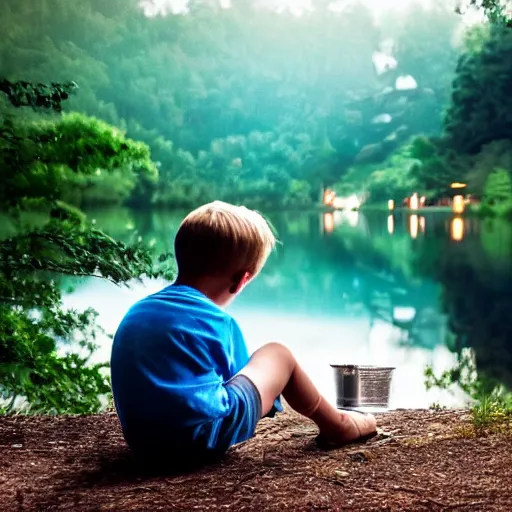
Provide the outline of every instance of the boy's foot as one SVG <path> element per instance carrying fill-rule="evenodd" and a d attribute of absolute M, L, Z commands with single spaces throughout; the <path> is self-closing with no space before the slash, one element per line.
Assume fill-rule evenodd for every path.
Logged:
<path fill-rule="evenodd" d="M 375 436 L 377 433 L 376 421 L 374 415 L 353 411 L 340 410 L 340 425 L 338 429 L 325 432 L 320 432 L 316 439 L 317 445 L 322 448 L 333 448 L 358 441 L 363 441 Z"/>

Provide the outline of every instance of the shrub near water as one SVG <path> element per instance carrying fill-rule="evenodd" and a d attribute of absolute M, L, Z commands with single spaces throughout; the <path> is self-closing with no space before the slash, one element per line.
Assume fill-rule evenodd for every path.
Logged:
<path fill-rule="evenodd" d="M 161 257 L 162 267 L 155 267 L 152 256 L 142 245 L 128 246 L 113 239 L 90 225 L 83 213 L 61 201 L 70 181 L 101 171 L 107 174 L 125 169 L 142 173 L 155 172 L 146 145 L 126 139 L 122 133 L 104 123 L 80 115 L 39 118 L 28 121 L 14 112 L 8 112 L 0 121 L 0 165 L 2 172 L 0 210 L 8 227 L 0 241 L 0 399 L 0 412 L 14 412 L 21 398 L 29 412 L 72 413 L 89 413 L 98 411 L 102 404 L 100 396 L 109 393 L 110 388 L 104 365 L 88 363 L 97 339 L 103 332 L 96 322 L 97 315 L 91 308 L 83 312 L 63 309 L 59 280 L 62 275 L 105 278 L 117 285 L 145 275 L 152 277 L 166 274 L 168 254 Z M 3 79 L 3 89 L 12 105 L 59 111 L 61 101 L 67 97 L 66 86 L 35 86 L 25 83 L 8 83 Z M 57 349 L 65 344 L 82 350 L 63 353 Z"/>
<path fill-rule="evenodd" d="M 472 427 L 477 435 L 482 435 L 486 433 L 512 433 L 512 394 L 508 392 L 501 386 L 483 379 L 477 372 L 471 352 L 466 350 L 460 354 L 458 364 L 450 370 L 443 372 L 438 378 L 431 367 L 427 367 L 425 371 L 425 383 L 427 390 L 433 387 L 446 390 L 458 385 L 469 397 L 472 403 L 470 410 Z"/>
<path fill-rule="evenodd" d="M 509 171 L 498 168 L 489 174 L 485 184 L 484 195 L 480 212 L 483 215 L 492 215 L 496 214 L 501 216 L 512 217 L 512 183 Z"/>

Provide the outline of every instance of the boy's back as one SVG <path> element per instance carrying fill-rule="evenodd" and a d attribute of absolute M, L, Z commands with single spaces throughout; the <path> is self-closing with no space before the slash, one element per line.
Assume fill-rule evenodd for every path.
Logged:
<path fill-rule="evenodd" d="M 319 440 L 326 445 L 346 443 L 377 431 L 374 417 L 339 411 L 326 401 L 286 347 L 278 343 L 270 343 L 257 350 L 250 359 L 239 326 L 220 308 L 227 306 L 261 270 L 275 244 L 274 234 L 262 216 L 245 208 L 216 201 L 196 209 L 183 220 L 176 235 L 174 244 L 178 273 L 176 283 L 136 304 L 124 318 L 115 336 L 111 361 L 113 395 L 126 440 L 143 458 L 180 461 L 221 455 L 231 446 L 251 438 L 261 417 L 283 410 L 278 399 L 282 392 L 291 407 L 316 422 L 320 430 Z"/>
<path fill-rule="evenodd" d="M 212 301 L 196 289 L 183 285 L 172 285 L 144 299 L 133 306 L 124 318 L 115 335 L 111 361 L 112 386 L 118 412 L 127 442 L 134 445 L 149 438 L 166 438 L 174 431 L 193 428 L 202 423 L 226 416 L 229 410 L 228 398 L 224 383 L 248 362 L 248 354 L 243 337 L 237 323 Z"/>

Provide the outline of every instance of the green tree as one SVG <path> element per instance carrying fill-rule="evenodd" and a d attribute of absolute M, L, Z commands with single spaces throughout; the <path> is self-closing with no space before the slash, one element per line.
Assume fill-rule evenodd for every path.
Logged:
<path fill-rule="evenodd" d="M 512 64 L 509 58 L 512 47 L 512 32 L 506 28 L 496 25 L 492 30 L 489 38 L 477 53 L 466 52 L 460 59 L 457 68 L 457 75 L 453 85 L 452 101 L 446 115 L 445 124 L 448 145 L 459 153 L 473 155 L 478 154 L 484 145 L 497 140 L 509 139 L 512 128 L 512 116 L 510 112 L 509 78 L 512 73 Z"/>
<path fill-rule="evenodd" d="M 512 183 L 509 171 L 502 169 L 495 169 L 489 176 L 486 183 L 484 191 L 484 199 L 491 205 L 503 203 L 512 200 Z"/>
<path fill-rule="evenodd" d="M 470 0 L 469 5 L 470 6 L 477 9 L 483 10 L 489 20 L 494 24 L 511 25 L 511 16 L 510 7 L 511 9 L 510 1 L 506 0 L 505 1 L 499 0 Z M 459 14 L 463 12 L 459 2 L 456 9 Z"/>
<path fill-rule="evenodd" d="M 510 176 L 510 172 L 504 169 L 496 169 L 489 174 L 485 184 L 481 212 L 484 214 L 491 214 L 495 213 L 508 216 L 512 214 L 512 181 Z"/>
<path fill-rule="evenodd" d="M 0 396 L 9 403 L 4 410 L 12 411 L 18 397 L 26 398 L 32 412 L 96 412 L 101 405 L 99 396 L 109 392 L 108 379 L 102 364 L 89 364 L 89 359 L 101 330 L 96 323 L 96 313 L 91 308 L 83 312 L 64 309 L 58 283 L 59 276 L 93 276 L 121 284 L 143 275 L 154 276 L 165 272 L 167 256 L 161 258 L 162 267 L 156 268 L 149 252 L 141 245 L 131 246 L 118 242 L 91 226 L 81 212 L 62 201 L 62 194 L 70 172 L 83 175 L 94 174 L 98 168 L 108 172 L 131 165 L 153 173 L 148 147 L 124 138 L 122 134 L 99 122 L 78 116 L 65 116 L 59 121 L 44 119 L 27 122 L 24 118 L 10 114 L 2 116 L 0 128 L 0 166 L 3 170 L 0 202 L 1 214 L 8 226 L 0 241 Z M 60 110 L 61 103 L 72 90 L 66 85 L 35 86 L 29 83 L 13 83 L 3 79 L 5 95 L 14 106 L 28 105 L 35 109 Z M 68 350 L 78 347 L 83 351 Z"/>

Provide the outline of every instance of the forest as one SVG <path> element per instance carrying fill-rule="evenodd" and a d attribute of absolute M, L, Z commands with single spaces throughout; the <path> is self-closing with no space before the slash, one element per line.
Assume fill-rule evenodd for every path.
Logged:
<path fill-rule="evenodd" d="M 109 392 L 106 366 L 87 364 L 101 331 L 95 310 L 66 310 L 63 306 L 63 283 L 66 277 L 91 276 L 123 285 L 144 277 L 173 277 L 172 255 L 160 245 L 148 246 L 141 240 L 121 242 L 100 230 L 82 211 L 100 205 L 127 205 L 133 208 L 188 208 L 209 200 L 221 199 L 269 211 L 317 208 L 325 188 L 361 197 L 368 204 L 400 199 L 415 191 L 434 198 L 447 193 L 451 181 L 467 181 L 469 191 L 482 199 L 482 212 L 507 214 L 511 212 L 512 124 L 509 94 L 512 40 L 508 21 L 493 2 L 470 2 L 487 13 L 489 21 L 468 27 L 453 6 L 439 0 L 426 7 L 420 3 L 376 17 L 364 3 L 352 2 L 334 12 L 330 1 L 316 0 L 315 10 L 298 15 L 288 10 L 276 11 L 247 0 L 239 0 L 227 9 L 215 1 L 191 1 L 186 15 L 155 9 L 154 3 L 126 0 L 69 2 L 62 0 L 5 0 L 0 25 L 0 162 L 2 185 L 0 193 L 0 363 L 2 411 L 12 412 L 20 396 L 28 399 L 34 412 L 94 412 L 101 407 L 99 396 Z M 58 343 L 79 344 L 85 354 L 60 352 Z M 449 280 L 440 267 L 438 279 Z"/>
<path fill-rule="evenodd" d="M 1 74 L 6 80 L 42 83 L 74 81 L 79 88 L 63 107 L 64 116 L 42 120 L 24 115 L 18 121 L 65 133 L 74 122 L 94 125 L 98 119 L 121 131 L 129 138 L 147 144 L 157 171 L 154 180 L 130 167 L 103 174 L 69 173 L 63 198 L 76 205 L 123 203 L 141 206 L 151 204 L 177 208 L 195 205 L 199 199 L 219 198 L 269 208 L 316 206 L 324 187 L 355 187 L 360 195 L 370 191 L 373 201 L 389 194 L 389 186 L 399 194 L 422 176 L 390 176 L 383 165 L 407 167 L 423 154 L 409 155 L 409 142 L 417 135 L 439 135 L 458 58 L 463 51 L 477 52 L 476 34 L 468 42 L 460 16 L 444 1 L 428 9 L 418 4 L 376 19 L 369 8 L 356 2 L 333 14 L 327 1 L 317 1 L 315 11 L 299 17 L 291 13 L 252 8 L 249 0 L 237 2 L 229 10 L 216 7 L 214 2 L 193 2 L 187 15 L 158 14 L 146 16 L 135 0 L 67 2 L 63 0 L 45 0 L 37 2 L 7 0 L 0 25 L 4 37 L 0 49 Z"/>

